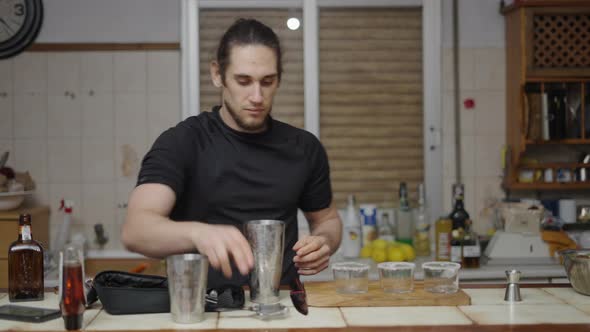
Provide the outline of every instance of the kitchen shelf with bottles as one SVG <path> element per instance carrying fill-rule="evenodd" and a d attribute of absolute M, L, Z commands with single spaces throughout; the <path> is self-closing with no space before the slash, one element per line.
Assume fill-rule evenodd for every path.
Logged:
<path fill-rule="evenodd" d="M 520 144 L 511 146 L 519 149 L 516 160 L 512 166 L 512 178 L 505 178 L 504 184 L 506 188 L 515 190 L 567 190 L 590 189 L 590 164 L 581 160 L 555 161 L 545 159 L 540 161 L 530 158 L 529 151 L 536 149 L 551 155 L 550 149 L 564 150 L 566 148 L 576 151 L 580 154 L 590 153 L 590 78 L 527 78 L 521 89 L 522 110 L 520 122 Z M 563 105 L 556 110 L 561 114 L 547 114 L 550 105 L 554 100 Z M 550 131 L 551 121 L 558 121 L 560 129 L 556 131 L 555 126 Z M 532 101 L 536 96 L 537 102 Z"/>

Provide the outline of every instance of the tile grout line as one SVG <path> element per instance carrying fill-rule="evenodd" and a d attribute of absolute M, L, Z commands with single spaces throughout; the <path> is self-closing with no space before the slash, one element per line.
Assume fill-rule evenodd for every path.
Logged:
<path fill-rule="evenodd" d="M 347 320 L 342 310 L 342 307 L 338 307 L 338 310 L 343 321 L 346 327 L 352 327 Z"/>
<path fill-rule="evenodd" d="M 541 291 L 555 299 L 559 301 L 560 301 L 561 304 L 567 304 L 569 303 L 565 300 L 555 295 L 548 291 L 544 288 L 540 288 Z"/>
<path fill-rule="evenodd" d="M 577 305 L 590 305 L 590 302 L 582 302 L 578 303 L 569 301 L 568 299 L 562 298 L 550 292 L 545 290 L 545 288 L 540 288 L 543 290 L 548 293 L 552 296 L 562 301 L 564 305 L 565 304 L 574 306 Z M 585 296 L 577 292 L 572 288 L 571 288 L 575 293 L 576 295 Z M 552 287 L 548 287 L 546 288 L 550 288 Z"/>
<path fill-rule="evenodd" d="M 102 307 L 98 310 L 98 312 L 83 329 L 83 330 L 87 330 L 87 329 L 98 317 L 104 310 Z"/>
<path fill-rule="evenodd" d="M 461 309 L 461 306 L 456 306 L 455 308 L 465 317 L 470 321 L 471 321 L 471 325 L 477 325 L 475 326 L 481 325 L 474 320 L 465 312 Z M 470 306 L 473 306 L 473 304 L 470 304 Z"/>
<path fill-rule="evenodd" d="M 583 314 L 584 316 L 589 317 L 590 317 L 590 314 L 585 311 L 581 309 L 576 305 L 572 304 L 570 304 L 568 305 L 574 308 L 574 310 L 575 310 Z M 580 305 L 584 305 L 582 304 L 577 304 Z"/>

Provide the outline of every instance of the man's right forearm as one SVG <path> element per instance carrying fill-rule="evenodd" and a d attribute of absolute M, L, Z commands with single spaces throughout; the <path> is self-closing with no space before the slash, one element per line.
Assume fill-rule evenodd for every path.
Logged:
<path fill-rule="evenodd" d="M 196 247 L 194 238 L 198 233 L 203 224 L 199 222 L 176 222 L 151 211 L 139 210 L 141 211 L 128 211 L 127 219 L 122 230 L 122 242 L 128 250 L 142 254 L 151 257 L 162 258 L 174 254 L 190 252 L 196 252 Z"/>

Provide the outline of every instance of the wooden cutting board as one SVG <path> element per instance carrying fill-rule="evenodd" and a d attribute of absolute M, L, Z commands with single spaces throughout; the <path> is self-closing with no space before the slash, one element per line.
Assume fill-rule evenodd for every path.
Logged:
<path fill-rule="evenodd" d="M 343 294 L 337 293 L 334 281 L 326 282 L 311 282 L 305 284 L 308 305 L 315 307 L 358 307 L 365 306 L 372 307 L 395 306 L 448 306 L 471 305 L 471 299 L 466 293 L 461 290 L 453 294 L 436 294 L 425 291 L 422 282 L 414 282 L 414 291 L 406 294 L 398 294 L 386 293 L 382 291 L 379 281 L 369 281 L 369 292 L 361 294 Z"/>

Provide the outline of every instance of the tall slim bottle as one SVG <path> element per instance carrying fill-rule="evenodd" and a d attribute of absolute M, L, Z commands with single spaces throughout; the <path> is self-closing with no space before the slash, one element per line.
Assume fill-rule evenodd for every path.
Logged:
<path fill-rule="evenodd" d="M 70 245 L 63 250 L 62 267 L 60 278 L 61 279 L 60 298 L 60 307 L 66 330 L 78 330 L 82 328 L 86 301 L 83 282 L 84 278 L 84 273 L 82 257 L 83 257 L 80 249 Z"/>
<path fill-rule="evenodd" d="M 454 206 L 453 210 L 449 216 L 452 222 L 451 243 L 451 262 L 462 263 L 462 248 L 465 234 L 467 221 L 471 218 L 468 213 L 464 208 L 464 186 L 460 184 L 453 185 L 454 201 Z"/>
<path fill-rule="evenodd" d="M 32 239 L 31 214 L 21 214 L 19 217 L 19 230 L 18 239 L 9 246 L 8 255 L 8 272 L 9 278 L 8 282 L 9 290 L 9 302 L 31 301 L 44 300 L 44 275 L 43 248 L 39 243 Z"/>
<path fill-rule="evenodd" d="M 361 223 L 358 209 L 356 207 L 354 195 L 348 195 L 348 201 L 345 213 L 342 238 L 342 252 L 344 257 L 359 257 L 361 249 L 362 243 Z"/>
<path fill-rule="evenodd" d="M 431 253 L 430 241 L 431 243 L 430 234 L 430 227 L 431 229 L 430 220 L 427 211 L 424 187 L 424 185 L 420 183 L 418 190 L 418 194 L 419 198 L 418 203 L 418 207 L 414 210 L 414 214 L 415 230 L 413 244 L 417 256 L 429 256 Z"/>
<path fill-rule="evenodd" d="M 413 237 L 414 231 L 414 225 L 412 213 L 411 209 L 409 205 L 407 187 L 405 182 L 401 182 L 399 189 L 399 207 L 396 212 L 397 216 L 396 220 L 397 222 L 397 241 L 412 244 Z"/>

